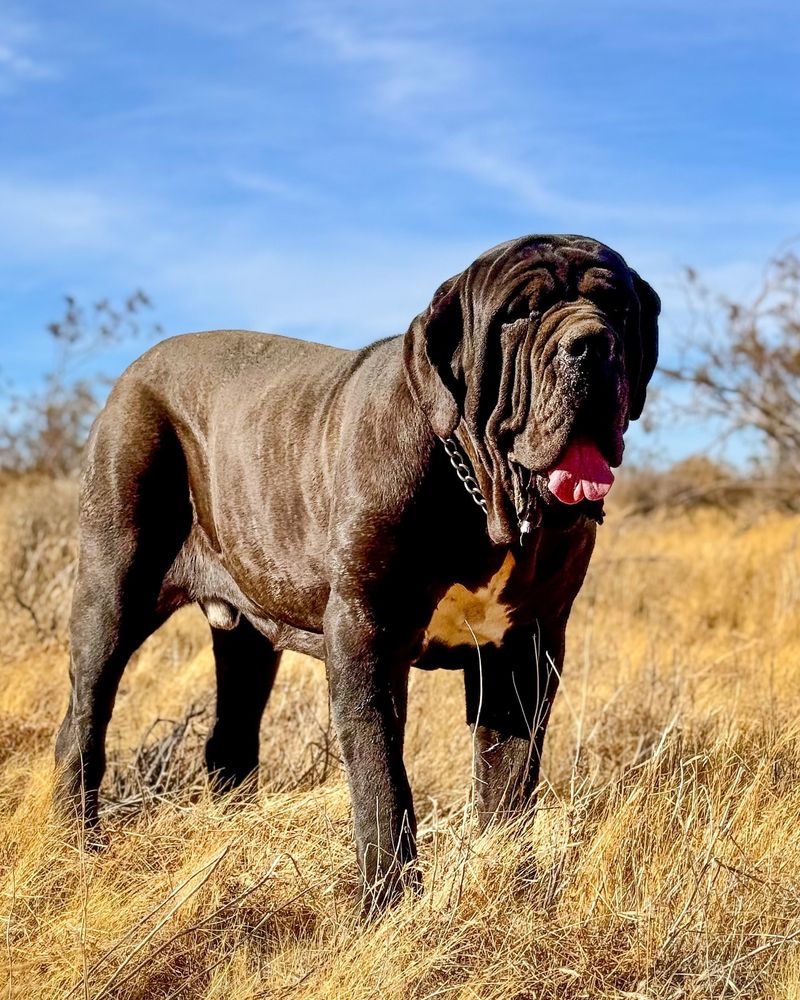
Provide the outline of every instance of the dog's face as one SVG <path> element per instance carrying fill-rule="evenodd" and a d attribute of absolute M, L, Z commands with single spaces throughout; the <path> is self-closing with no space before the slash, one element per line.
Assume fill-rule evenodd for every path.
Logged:
<path fill-rule="evenodd" d="M 489 532 L 494 542 L 509 543 L 516 535 L 521 483 L 526 475 L 544 505 L 562 501 L 590 513 L 603 489 L 590 481 L 622 461 L 623 435 L 630 421 L 640 416 L 657 355 L 658 296 L 613 250 L 589 238 L 574 236 L 530 236 L 498 246 L 440 287 L 428 309 L 414 320 L 406 336 L 405 353 L 410 386 L 438 436 L 446 439 L 456 431 L 474 462 L 476 476 L 489 505 Z M 581 463 L 595 473 L 582 481 Z M 564 497 L 564 477 L 568 477 L 570 497 Z M 561 480 L 553 472 L 564 469 Z"/>

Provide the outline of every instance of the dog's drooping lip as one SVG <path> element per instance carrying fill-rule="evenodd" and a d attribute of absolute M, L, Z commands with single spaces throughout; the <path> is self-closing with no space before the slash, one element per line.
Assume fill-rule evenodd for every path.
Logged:
<path fill-rule="evenodd" d="M 578 503 L 582 500 L 599 501 L 607 495 L 614 481 L 614 475 L 608 462 L 596 444 L 588 438 L 579 438 L 571 440 L 558 460 L 547 472 L 548 487 L 553 496 L 561 502 L 570 505 Z"/>

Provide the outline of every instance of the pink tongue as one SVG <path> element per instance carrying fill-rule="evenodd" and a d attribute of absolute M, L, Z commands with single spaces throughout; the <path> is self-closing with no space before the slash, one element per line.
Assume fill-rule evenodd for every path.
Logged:
<path fill-rule="evenodd" d="M 549 489 L 557 499 L 566 504 L 574 504 L 585 498 L 589 500 L 600 500 L 608 493 L 614 480 L 614 476 L 607 461 L 593 442 L 584 439 L 571 442 L 558 463 L 549 472 Z"/>

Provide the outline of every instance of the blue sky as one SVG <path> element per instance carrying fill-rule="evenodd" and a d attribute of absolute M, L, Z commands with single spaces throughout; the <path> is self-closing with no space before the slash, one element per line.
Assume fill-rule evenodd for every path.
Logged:
<path fill-rule="evenodd" d="M 48 363 L 45 323 L 59 316 L 63 292 L 88 300 L 146 288 L 167 333 L 220 326 L 249 326 L 353 347 L 404 329 L 442 281 L 496 242 L 528 232 L 585 232 L 617 248 L 662 294 L 664 355 L 673 356 L 684 325 L 681 266 L 692 263 L 723 290 L 745 294 L 756 283 L 768 254 L 800 231 L 800 14 L 794 2 L 638 3 L 449 2 L 195 2 L 84 0 L 79 4 L 0 2 L 0 367 L 20 385 L 30 384 Z M 703 428 L 696 426 L 657 439 L 671 455 L 703 443 Z M 109 371 L 129 360 L 129 352 L 108 359 Z"/>

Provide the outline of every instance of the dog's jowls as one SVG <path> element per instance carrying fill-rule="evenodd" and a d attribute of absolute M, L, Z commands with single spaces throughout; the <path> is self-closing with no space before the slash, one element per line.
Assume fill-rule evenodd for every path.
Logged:
<path fill-rule="evenodd" d="M 80 559 L 71 624 L 72 701 L 57 740 L 59 799 L 95 827 L 107 727 L 120 677 L 131 654 L 176 608 L 197 601 L 210 619 L 217 670 L 217 711 L 205 758 L 217 789 L 244 783 L 257 770 L 259 725 L 283 648 L 296 649 L 326 659 L 332 714 L 351 788 L 358 858 L 370 907 L 395 898 L 405 880 L 415 883 L 415 814 L 402 756 L 409 667 L 461 669 L 464 673 L 468 723 L 475 728 L 477 801 L 482 822 L 529 801 L 537 783 L 541 746 L 563 662 L 565 624 L 586 570 L 628 423 L 640 415 L 657 354 L 658 296 L 612 249 L 585 237 L 533 236 L 497 246 L 443 285 L 406 333 L 355 352 L 245 331 L 221 331 L 173 337 L 147 352 L 121 376 L 91 434 L 83 473 Z M 486 512 L 468 495 L 450 463 L 443 440 L 458 451 L 485 501 Z"/>

